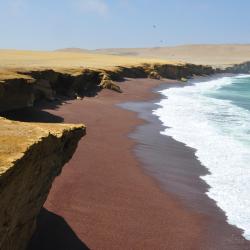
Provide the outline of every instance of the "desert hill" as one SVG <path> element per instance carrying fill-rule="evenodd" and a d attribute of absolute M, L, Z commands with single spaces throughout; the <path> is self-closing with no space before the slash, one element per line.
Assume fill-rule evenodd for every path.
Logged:
<path fill-rule="evenodd" d="M 130 57 L 139 57 L 159 59 L 166 60 L 175 61 L 179 61 L 198 64 L 205 64 L 217 66 L 228 66 L 228 65 L 241 63 L 250 60 L 250 44 L 199 44 L 195 45 L 185 45 L 169 47 L 142 48 L 116 48 L 91 50 L 77 49 L 68 49 L 60 50 L 66 52 L 89 53 L 105 54 L 123 56 Z"/>

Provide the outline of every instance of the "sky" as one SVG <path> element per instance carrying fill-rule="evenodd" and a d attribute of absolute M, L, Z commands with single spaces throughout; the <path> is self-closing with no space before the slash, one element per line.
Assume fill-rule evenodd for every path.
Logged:
<path fill-rule="evenodd" d="M 0 0 L 0 49 L 50 50 L 75 47 L 88 49 L 105 48 L 173 46 L 182 44 L 227 43 L 250 43 L 250 0 L 244 0 L 124 0 Z"/>

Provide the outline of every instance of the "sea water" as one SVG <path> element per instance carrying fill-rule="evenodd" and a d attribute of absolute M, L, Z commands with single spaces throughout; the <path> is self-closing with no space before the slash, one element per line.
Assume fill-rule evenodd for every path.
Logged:
<path fill-rule="evenodd" d="M 210 174 L 201 177 L 209 184 L 210 188 L 207 193 L 209 197 L 216 201 L 217 205 L 225 212 L 229 223 L 243 229 L 245 238 L 250 239 L 250 75 L 240 75 L 231 77 L 225 77 L 204 82 L 197 82 L 189 86 L 183 87 L 169 88 L 160 92 L 164 97 L 158 104 L 160 107 L 152 112 L 159 117 L 166 129 L 160 133 L 164 135 L 170 136 L 192 148 L 196 149 L 196 155 L 202 164 L 209 170 Z"/>

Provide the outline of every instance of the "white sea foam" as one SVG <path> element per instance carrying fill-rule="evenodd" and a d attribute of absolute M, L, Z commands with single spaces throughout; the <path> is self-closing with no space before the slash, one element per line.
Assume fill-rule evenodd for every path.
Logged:
<path fill-rule="evenodd" d="M 225 77 L 220 79 L 198 83 L 182 88 L 171 88 L 161 91 L 165 98 L 158 103 L 161 108 L 153 111 L 167 128 L 162 133 L 184 143 L 188 146 L 196 149 L 196 155 L 203 165 L 207 167 L 211 174 L 202 177 L 211 187 L 208 192 L 208 196 L 216 201 L 218 206 L 225 211 L 229 223 L 235 225 L 244 230 L 244 237 L 250 240 L 250 141 L 249 137 L 250 121 L 250 112 L 233 104 L 229 101 L 214 98 L 210 95 L 224 86 L 232 83 L 232 78 Z"/>
<path fill-rule="evenodd" d="M 236 78 L 249 78 L 250 76 L 250 74 L 242 74 L 235 77 Z"/>

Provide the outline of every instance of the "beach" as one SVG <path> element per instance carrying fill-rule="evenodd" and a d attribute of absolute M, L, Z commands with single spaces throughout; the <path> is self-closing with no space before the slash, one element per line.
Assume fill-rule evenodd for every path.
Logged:
<path fill-rule="evenodd" d="M 215 250 L 250 250 L 250 34 L 248 30 L 250 1 L 164 1 L 98 0 L 48 1 L 10 0 L 0 2 L 3 35 L 0 44 L 0 250 Z"/>
<path fill-rule="evenodd" d="M 35 121 L 51 122 L 84 123 L 87 127 L 87 135 L 80 141 L 76 153 L 53 184 L 50 194 L 38 219 L 38 227 L 29 248 L 30 250 L 49 249 L 167 249 L 250 249 L 250 243 L 242 237 L 240 230 L 228 224 L 224 213 L 204 194 L 209 187 L 198 177 L 208 172 L 195 157 L 194 150 L 168 137 L 164 137 L 159 134 L 161 123 L 151 115 L 154 104 L 161 96 L 152 91 L 163 83 L 172 86 L 180 83 L 170 80 L 129 79 L 119 84 L 124 92 L 120 94 L 105 89 L 95 97 L 67 101 L 58 105 L 50 104 L 32 109 L 25 109 L 25 117 Z M 15 116 L 22 120 L 21 113 Z M 144 102 L 135 105 L 130 102 Z"/>

